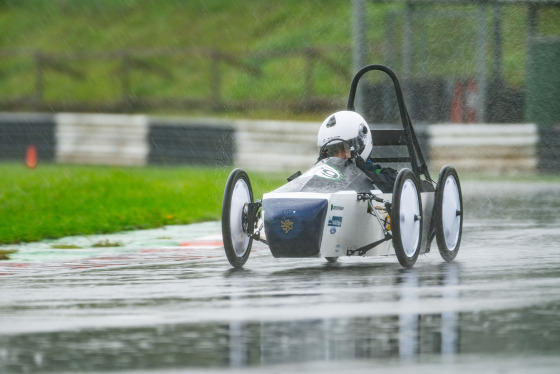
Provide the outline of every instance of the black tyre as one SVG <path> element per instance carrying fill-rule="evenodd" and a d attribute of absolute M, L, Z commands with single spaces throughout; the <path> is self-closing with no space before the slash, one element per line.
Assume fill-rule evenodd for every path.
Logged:
<path fill-rule="evenodd" d="M 325 257 L 326 260 L 330 263 L 336 263 L 338 261 L 338 257 Z"/>
<path fill-rule="evenodd" d="M 462 235 L 463 217 L 463 207 L 460 183 L 456 170 L 450 166 L 444 166 L 440 172 L 435 194 L 434 211 L 434 221 L 437 245 L 440 253 L 443 259 L 448 262 L 452 261 L 456 256 L 459 250 Z"/>
<path fill-rule="evenodd" d="M 236 268 L 242 268 L 250 254 L 253 239 L 248 234 L 247 204 L 253 202 L 253 194 L 251 184 L 248 176 L 242 169 L 236 169 L 231 172 L 228 178 L 224 192 L 222 208 L 222 231 L 224 248 L 228 259 L 231 265 Z"/>
<path fill-rule="evenodd" d="M 421 248 L 422 230 L 423 223 L 422 218 L 422 205 L 417 178 L 410 169 L 402 169 L 398 174 L 394 186 L 391 213 L 391 228 L 393 239 L 393 243 L 398 260 L 401 265 L 406 268 L 410 268 L 415 264 Z"/>

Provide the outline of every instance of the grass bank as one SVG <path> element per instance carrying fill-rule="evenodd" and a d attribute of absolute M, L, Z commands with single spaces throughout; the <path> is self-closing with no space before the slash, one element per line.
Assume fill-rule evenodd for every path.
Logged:
<path fill-rule="evenodd" d="M 0 244 L 24 242 L 75 235 L 115 232 L 132 229 L 152 228 L 164 225 L 183 224 L 220 219 L 223 192 L 230 169 L 184 167 L 110 168 L 112 167 L 41 165 L 35 169 L 30 170 L 21 165 L 11 164 L 0 164 L 0 174 L 2 178 L 0 185 L 0 215 L 2 219 L 0 226 Z M 285 175 L 270 175 L 251 173 L 251 179 L 256 197 L 280 185 L 285 181 Z"/>
<path fill-rule="evenodd" d="M 215 48 L 262 70 L 262 74 L 250 74 L 235 63 L 220 62 L 222 101 L 252 100 L 275 101 L 288 100 L 305 95 L 306 81 L 313 77 L 313 94 L 319 97 L 338 97 L 344 102 L 350 82 L 330 66 L 333 62 L 349 68 L 352 64 L 352 53 L 338 51 L 334 46 L 352 47 L 352 2 L 345 0 L 288 0 L 278 1 L 244 0 L 231 1 L 215 0 L 191 1 L 159 0 L 65 0 L 55 1 L 33 0 L 0 0 L 0 52 L 7 52 L 0 60 L 0 100 L 40 95 L 45 102 L 70 101 L 101 102 L 119 100 L 126 85 L 130 97 L 147 98 L 205 98 L 212 94 L 209 58 L 152 54 L 154 50 L 176 51 L 194 48 Z M 433 77 L 468 77 L 476 75 L 476 41 L 478 18 L 472 16 L 479 6 L 452 3 L 426 9 L 437 12 L 422 26 L 416 17 L 414 38 L 416 75 Z M 396 54 L 392 66 L 398 73 L 403 70 L 401 52 L 402 48 L 405 2 L 366 2 L 368 55 L 368 63 L 384 62 L 388 48 L 387 41 L 392 38 L 396 44 L 392 48 Z M 520 88 L 524 85 L 527 24 L 526 5 L 510 4 L 503 7 L 503 73 L 509 85 Z M 312 77 L 307 73 L 308 62 L 304 53 L 292 53 L 269 61 L 249 52 L 274 52 L 303 49 L 309 47 L 322 47 L 327 58 L 314 63 Z M 546 35 L 560 34 L 560 10 L 549 7 L 539 11 L 538 33 Z M 115 52 L 123 50 L 151 50 L 148 54 L 127 60 L 96 57 L 69 59 L 75 53 Z M 38 68 L 38 52 L 57 55 L 59 59 Z M 249 111 L 241 115 L 268 118 L 272 114 Z M 492 30 L 492 13 L 489 8 L 486 14 L 488 30 Z M 486 57 L 488 66 L 492 66 L 494 55 L 489 49 Z M 280 111 L 274 117 L 285 118 L 296 114 Z M 394 24 L 395 29 L 388 35 L 388 24 Z M 42 79 L 37 81 L 37 70 L 42 72 Z M 465 17 L 457 18 L 457 12 L 462 12 Z M 488 49 L 493 47 L 489 36 Z M 234 116 L 239 113 L 223 113 Z"/>

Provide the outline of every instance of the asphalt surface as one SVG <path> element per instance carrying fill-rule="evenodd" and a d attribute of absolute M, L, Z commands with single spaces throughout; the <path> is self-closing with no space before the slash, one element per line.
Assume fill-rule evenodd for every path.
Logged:
<path fill-rule="evenodd" d="M 466 217 L 460 253 L 454 263 L 444 263 L 434 245 L 432 252 L 420 257 L 413 269 L 403 270 L 394 256 L 378 258 L 342 258 L 337 264 L 329 264 L 323 259 L 274 259 L 266 246 L 256 244 L 244 270 L 231 269 L 221 245 L 220 224 L 216 222 L 102 236 L 76 237 L 23 245 L 10 261 L 0 261 L 0 373 L 54 372 L 223 372 L 394 372 L 432 373 L 436 371 L 506 373 L 556 373 L 560 364 L 560 198 L 560 187 L 550 184 L 485 184 L 463 184 Z M 93 244 L 109 240 L 120 247 L 94 248 Z M 80 248 L 55 249 L 63 245 L 72 245 Z"/>

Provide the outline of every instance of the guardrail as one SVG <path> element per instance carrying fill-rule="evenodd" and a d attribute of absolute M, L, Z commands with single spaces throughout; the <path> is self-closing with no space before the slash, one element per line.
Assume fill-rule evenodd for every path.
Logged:
<path fill-rule="evenodd" d="M 43 161 L 52 162 L 55 158 L 56 141 L 55 134 L 55 122 L 54 115 L 48 114 L 22 113 L 0 113 L 0 160 L 21 161 L 25 159 L 27 150 L 29 146 L 34 146 L 38 157 Z"/>
<path fill-rule="evenodd" d="M 235 152 L 234 130 L 230 122 L 208 119 L 190 119 L 150 117 L 141 115 L 60 113 L 55 115 L 20 113 L 0 113 L 0 161 L 24 161 L 31 146 L 38 161 L 71 164 L 83 164 L 141 166 L 149 164 L 171 165 L 182 164 L 232 166 Z"/>
<path fill-rule="evenodd" d="M 56 160 L 60 163 L 118 165 L 134 166 L 145 165 L 148 152 L 148 144 L 146 140 L 148 129 L 146 116 L 138 115 L 77 114 L 64 113 L 55 115 L 56 129 L 55 133 L 57 142 L 56 151 Z"/>
<path fill-rule="evenodd" d="M 315 163 L 318 154 L 316 138 L 320 123 L 307 122 L 261 121 L 238 120 L 233 122 L 236 133 L 236 149 L 235 164 L 245 169 L 262 171 L 278 170 L 295 172 L 299 169 L 305 170 Z"/>
<path fill-rule="evenodd" d="M 495 125 L 483 124 L 473 125 L 440 124 L 429 126 L 429 137 L 431 162 L 429 166 L 437 171 L 446 164 L 451 164 L 459 170 L 478 172 L 500 173 L 533 172 L 537 170 L 538 161 L 537 150 L 539 143 L 539 136 L 538 127 L 533 124 L 505 124 Z"/>
<path fill-rule="evenodd" d="M 28 146 L 35 146 L 39 161 L 66 163 L 141 166 L 149 164 L 170 165 L 184 164 L 214 166 L 239 167 L 249 170 L 293 172 L 308 169 L 317 159 L 316 135 L 321 122 L 264 121 L 252 120 L 221 120 L 209 118 L 188 118 L 150 117 L 142 115 L 71 114 L 65 113 L 54 115 L 0 113 L 0 160 L 24 160 Z M 553 129 L 545 131 L 532 124 L 475 125 L 439 124 L 423 127 L 421 140 L 431 169 L 437 173 L 444 164 L 452 164 L 460 171 L 501 174 L 514 173 L 535 173 L 543 159 L 550 161 L 549 152 L 557 152 L 560 147 L 560 132 Z M 539 151 L 541 144 L 545 146 L 545 152 Z"/>

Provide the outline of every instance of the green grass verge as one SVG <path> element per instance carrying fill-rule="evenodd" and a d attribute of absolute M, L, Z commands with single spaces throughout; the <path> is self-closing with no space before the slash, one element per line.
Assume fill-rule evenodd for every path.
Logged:
<path fill-rule="evenodd" d="M 36 169 L 30 170 L 21 165 L 9 164 L 0 164 L 2 179 L 0 186 L 0 215 L 3 219 L 0 228 L 0 244 L 24 242 L 75 235 L 118 232 L 123 230 L 152 228 L 164 225 L 183 224 L 220 219 L 223 192 L 230 169 L 187 167 L 169 167 L 121 168 L 86 166 L 66 166 L 42 164 Z M 286 175 L 267 175 L 259 173 L 250 173 L 255 197 L 284 183 Z"/>

